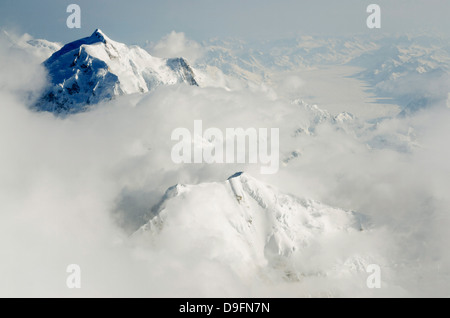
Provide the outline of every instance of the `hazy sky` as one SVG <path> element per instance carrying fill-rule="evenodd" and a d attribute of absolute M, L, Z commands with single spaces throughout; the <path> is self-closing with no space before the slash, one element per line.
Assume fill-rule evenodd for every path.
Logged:
<path fill-rule="evenodd" d="M 198 41 L 213 37 L 236 36 L 243 38 L 279 38 L 297 34 L 322 34 L 331 35 L 352 34 L 364 32 L 413 32 L 433 29 L 448 34 L 450 29 L 450 0 L 374 0 L 370 1 L 356 0 L 317 0 L 313 1 L 299 0 L 174 0 L 42 0 L 38 1 L 20 0 L 0 0 L 0 28 L 12 29 L 20 33 L 26 32 L 36 37 L 54 41 L 67 42 L 91 34 L 97 26 L 114 39 L 128 43 L 143 44 L 146 40 L 156 41 L 173 30 L 186 33 L 188 37 Z M 368 30 L 365 23 L 367 17 L 366 6 L 372 3 L 380 4 L 382 11 L 382 30 Z M 66 10 L 69 3 L 75 3 L 81 6 L 82 14 L 82 29 L 67 29 L 66 24 L 67 15 Z"/>

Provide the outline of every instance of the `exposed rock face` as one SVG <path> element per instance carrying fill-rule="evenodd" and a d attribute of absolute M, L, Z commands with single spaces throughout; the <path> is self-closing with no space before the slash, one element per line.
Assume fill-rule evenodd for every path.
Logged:
<path fill-rule="evenodd" d="M 50 85 L 39 100 L 36 106 L 38 110 L 48 111 L 56 113 L 74 113 L 86 110 L 88 106 L 120 95 L 147 92 L 161 85 L 171 85 L 181 83 L 192 85 L 198 85 L 193 71 L 185 59 L 181 58 L 166 59 L 154 57 L 139 47 L 135 46 L 130 47 L 124 44 L 116 42 L 110 39 L 98 29 L 91 36 L 67 44 L 45 61 L 44 65 L 48 71 L 50 79 Z"/>

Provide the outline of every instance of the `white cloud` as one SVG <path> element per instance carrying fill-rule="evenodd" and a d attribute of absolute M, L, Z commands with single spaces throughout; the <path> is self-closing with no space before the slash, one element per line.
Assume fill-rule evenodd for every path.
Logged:
<path fill-rule="evenodd" d="M 183 57 L 187 59 L 190 63 L 193 63 L 204 54 L 204 48 L 198 43 L 194 41 L 187 38 L 183 32 L 177 32 L 173 31 L 164 37 L 158 42 L 156 44 L 150 43 L 147 47 L 148 52 L 155 56 L 165 58 Z"/>

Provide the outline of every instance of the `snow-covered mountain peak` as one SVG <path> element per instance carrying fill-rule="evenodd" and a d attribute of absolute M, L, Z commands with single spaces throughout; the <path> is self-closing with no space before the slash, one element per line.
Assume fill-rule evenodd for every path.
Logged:
<path fill-rule="evenodd" d="M 103 31 L 97 28 L 90 37 L 90 38 L 95 39 L 95 38 L 104 43 L 105 42 L 109 40 L 110 42 L 110 40 L 103 32 Z"/>
<path fill-rule="evenodd" d="M 100 43 L 106 44 L 106 42 L 114 42 L 104 34 L 100 29 L 96 29 L 91 36 L 80 39 L 69 43 L 65 45 L 59 50 L 52 55 L 45 63 L 45 65 L 49 65 L 62 56 L 68 53 L 76 50 L 80 50 L 84 46 L 92 45 Z M 113 43 L 117 45 L 117 42 Z"/>
<path fill-rule="evenodd" d="M 232 178 L 237 178 L 243 175 L 245 173 L 243 172 L 236 172 L 236 173 L 230 176 L 227 180 L 234 179 Z"/>
<path fill-rule="evenodd" d="M 37 109 L 57 113 L 73 113 L 83 111 L 90 105 L 113 98 L 119 95 L 148 92 L 161 85 L 171 85 L 179 83 L 185 83 L 191 85 L 197 85 L 194 73 L 186 60 L 182 58 L 163 59 L 151 56 L 148 52 L 137 46 L 130 46 L 111 40 L 98 28 L 91 36 L 66 44 L 43 63 L 48 70 L 50 81 L 49 86 L 37 104 Z"/>
<path fill-rule="evenodd" d="M 179 184 L 168 189 L 159 203 L 151 209 L 153 216 L 149 221 L 133 234 L 134 239 L 145 240 L 157 245 L 160 240 L 164 241 L 166 236 L 176 233 L 177 240 L 170 242 L 177 246 L 189 243 L 188 246 L 196 246 L 195 242 L 201 238 L 208 237 L 209 244 L 202 244 L 202 252 L 206 252 L 213 259 L 233 264 L 240 275 L 246 276 L 246 272 L 254 270 L 258 271 L 280 271 L 283 278 L 295 280 L 306 273 L 295 267 L 295 258 L 309 252 L 316 244 L 343 235 L 357 235 L 363 228 L 363 216 L 358 214 L 331 207 L 313 200 L 299 198 L 279 191 L 275 188 L 262 182 L 245 172 L 239 172 L 222 182 L 201 183 L 196 185 L 183 185 Z"/>

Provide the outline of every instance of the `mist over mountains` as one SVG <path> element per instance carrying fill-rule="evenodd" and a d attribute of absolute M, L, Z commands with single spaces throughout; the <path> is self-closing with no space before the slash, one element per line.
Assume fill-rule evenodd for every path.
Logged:
<path fill-rule="evenodd" d="M 199 44 L 185 38 L 183 34 L 171 33 L 160 43 L 147 47 L 158 55 L 165 54 L 172 55 L 178 51 L 180 56 L 167 58 L 153 56 L 137 46 L 128 47 L 110 39 L 100 30 L 96 30 L 91 36 L 63 46 L 45 40 L 17 39 L 11 41 L 18 47 L 28 46 L 28 51 L 37 54 L 55 53 L 43 63 L 49 74 L 50 84 L 37 103 L 36 108 L 57 113 L 69 113 L 87 110 L 89 106 L 124 94 L 143 93 L 150 91 L 161 85 L 171 85 L 179 83 L 227 88 L 264 84 L 270 87 L 275 83 L 274 75 L 281 72 L 337 65 L 358 66 L 362 71 L 353 75 L 370 85 L 370 90 L 382 99 L 390 99 L 402 108 L 400 115 L 412 113 L 420 109 L 436 105 L 447 106 L 448 97 L 450 48 L 444 38 L 420 36 L 402 36 L 373 39 L 364 37 L 334 38 L 305 36 L 282 40 L 272 40 L 250 43 L 240 40 L 210 40 Z M 171 43 L 173 50 L 165 50 L 166 43 Z M 185 54 L 192 58 L 191 62 L 180 55 Z"/>
<path fill-rule="evenodd" d="M 450 260 L 447 250 L 448 234 L 448 144 L 448 41 L 435 37 L 338 38 L 302 37 L 283 40 L 248 43 L 236 39 L 207 41 L 199 44 L 176 32 L 145 49 L 116 42 L 97 29 L 92 35 L 65 45 L 9 34 L 1 37 L 0 56 L 0 137 L 1 154 L 0 203 L 0 247 L 8 256 L 0 267 L 7 275 L 0 279 L 0 295 L 52 296 L 75 295 L 63 285 L 66 265 L 77 262 L 88 274 L 78 295 L 89 296 L 411 296 L 448 295 Z M 171 132 L 178 127 L 192 128 L 195 119 L 223 131 L 230 127 L 280 128 L 280 171 L 273 175 L 260 175 L 259 164 L 175 164 L 171 159 Z M 382 289 L 368 289 L 366 284 L 368 264 L 378 264 L 382 270 Z M 339 91 L 344 85 L 353 99 L 352 112 Z M 196 135 L 191 146 L 195 148 L 212 142 Z M 330 97 L 327 106 L 314 102 L 322 96 Z M 311 88 L 315 74 L 320 74 L 318 84 Z"/>

